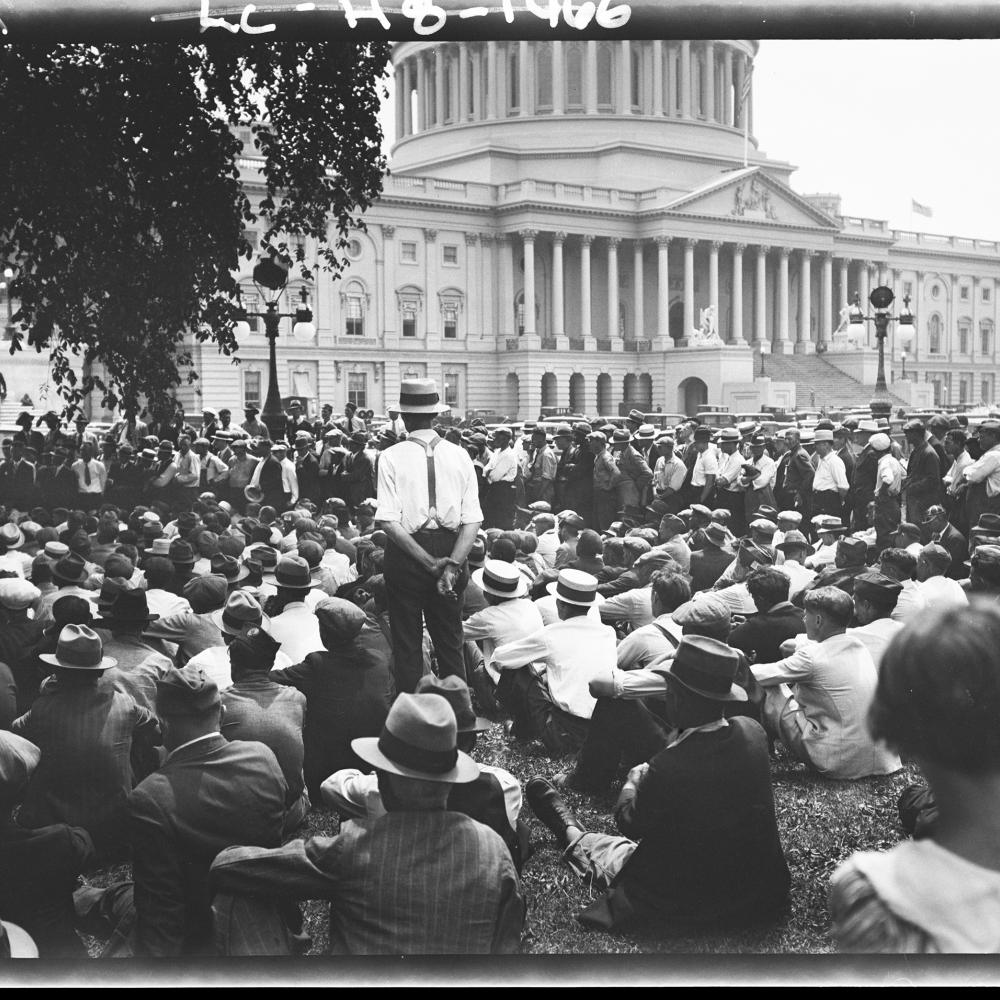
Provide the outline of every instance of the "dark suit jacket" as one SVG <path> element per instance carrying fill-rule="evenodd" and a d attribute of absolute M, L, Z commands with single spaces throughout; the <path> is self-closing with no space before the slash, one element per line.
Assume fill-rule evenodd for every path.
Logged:
<path fill-rule="evenodd" d="M 692 592 L 711 589 L 722 573 L 729 565 L 735 557 L 731 551 L 721 549 L 713 545 L 709 545 L 692 553 L 690 574 Z"/>
<path fill-rule="evenodd" d="M 281 842 L 287 787 L 274 753 L 261 743 L 237 741 L 229 744 L 221 734 L 181 748 L 168 756 L 162 767 L 139 784 L 128 799 L 129 835 L 133 850 L 134 897 L 136 909 L 136 955 L 162 958 L 183 955 L 210 955 L 214 953 L 208 880 L 210 864 L 223 848 L 239 845 L 277 847 Z"/>
<path fill-rule="evenodd" d="M 811 489 L 815 471 L 805 450 L 801 447 L 790 453 L 785 469 L 784 490 L 799 494 L 808 493 Z"/>
<path fill-rule="evenodd" d="M 968 557 L 968 544 L 965 536 L 952 525 L 948 523 L 936 543 L 945 548 L 952 557 L 952 562 L 946 575 L 953 579 L 964 579 L 967 575 L 967 570 L 963 563 Z"/>
<path fill-rule="evenodd" d="M 773 607 L 766 612 L 751 616 L 742 624 L 733 629 L 728 640 L 730 646 L 741 650 L 748 656 L 755 653 L 755 661 L 759 663 L 772 663 L 782 659 L 779 647 L 782 642 L 805 631 L 803 612 L 787 601 Z"/>
<path fill-rule="evenodd" d="M 940 497 L 942 490 L 942 481 L 939 461 L 936 453 L 929 443 L 925 441 L 912 450 L 907 462 L 906 477 L 904 481 L 904 491 L 908 500 L 918 500 L 925 504 L 933 503 Z"/>

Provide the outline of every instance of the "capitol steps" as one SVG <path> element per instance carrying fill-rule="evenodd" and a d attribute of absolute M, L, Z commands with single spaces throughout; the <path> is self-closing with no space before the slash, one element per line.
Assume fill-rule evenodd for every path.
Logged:
<path fill-rule="evenodd" d="M 796 386 L 796 408 L 800 410 L 807 409 L 836 409 L 868 407 L 875 387 L 866 385 L 844 372 L 821 355 L 779 355 L 769 354 L 764 357 L 764 375 L 775 381 L 793 382 Z M 908 404 L 890 391 L 890 399 L 894 405 L 904 406 Z M 760 355 L 756 357 L 755 372 L 759 375 L 761 370 Z"/>

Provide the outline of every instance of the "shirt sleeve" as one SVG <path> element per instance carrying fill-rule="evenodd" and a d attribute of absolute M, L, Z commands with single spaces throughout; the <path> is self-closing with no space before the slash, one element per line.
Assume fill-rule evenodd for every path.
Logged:
<path fill-rule="evenodd" d="M 378 471 L 377 494 L 378 505 L 375 516 L 376 522 L 400 522 L 402 517 L 402 509 L 396 486 L 393 464 L 393 460 L 385 451 L 378 464 Z"/>
<path fill-rule="evenodd" d="M 632 670 L 622 670 L 614 666 L 611 670 L 611 679 L 615 688 L 614 697 L 627 700 L 636 700 L 651 696 L 662 696 L 666 689 L 666 682 L 661 674 L 656 673 L 647 668 L 643 668 Z M 661 662 L 673 656 L 656 661 Z"/>
<path fill-rule="evenodd" d="M 548 643 L 543 629 L 529 636 L 502 645 L 496 648 L 490 664 L 497 669 L 518 669 L 537 660 L 545 660 L 548 655 Z"/>
<path fill-rule="evenodd" d="M 459 523 L 463 525 L 472 524 L 480 524 L 484 519 L 479 500 L 478 484 L 474 468 L 470 457 L 462 452 L 462 470 L 464 487 L 461 502 L 461 513 Z"/>
<path fill-rule="evenodd" d="M 750 669 L 758 683 L 765 687 L 771 687 L 783 683 L 796 683 L 809 677 L 812 673 L 814 653 L 817 647 L 817 643 L 809 643 L 798 648 L 792 655 L 774 663 L 750 665 Z"/>
<path fill-rule="evenodd" d="M 378 777 L 374 773 L 366 775 L 356 769 L 342 769 L 327 778 L 321 785 L 321 796 L 323 804 L 337 812 L 342 818 L 375 818 L 385 813 L 378 786 Z"/>

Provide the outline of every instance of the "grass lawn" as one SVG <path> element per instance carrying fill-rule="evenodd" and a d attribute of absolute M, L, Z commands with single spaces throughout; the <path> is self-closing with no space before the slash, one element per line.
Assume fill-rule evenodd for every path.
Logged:
<path fill-rule="evenodd" d="M 524 889 L 529 908 L 524 953 L 540 955 L 563 954 L 817 954 L 833 952 L 826 903 L 828 881 L 833 869 L 856 849 L 888 849 L 901 838 L 895 804 L 904 785 L 920 777 L 913 767 L 892 776 L 853 782 L 836 782 L 818 778 L 787 756 L 779 745 L 772 767 L 779 830 L 792 877 L 791 904 L 788 916 L 777 924 L 748 931 L 682 936 L 657 928 L 614 934 L 584 929 L 573 917 L 595 897 L 561 862 L 554 840 L 525 803 L 522 815 L 529 825 L 536 851 L 523 870 Z M 570 766 L 570 761 L 554 761 L 503 739 L 500 725 L 481 735 L 474 755 L 479 761 L 507 768 L 524 783 L 535 774 L 550 776 Z M 615 797 L 597 798 L 568 791 L 567 799 L 588 830 L 616 833 L 610 813 Z M 327 940 L 326 903 L 305 903 L 306 925 L 314 941 L 310 954 L 324 955 Z M 328 810 L 314 808 L 301 835 L 334 835 L 338 828 L 337 816 Z M 128 869 L 120 866 L 112 871 L 94 873 L 87 881 L 98 886 L 127 877 Z"/>

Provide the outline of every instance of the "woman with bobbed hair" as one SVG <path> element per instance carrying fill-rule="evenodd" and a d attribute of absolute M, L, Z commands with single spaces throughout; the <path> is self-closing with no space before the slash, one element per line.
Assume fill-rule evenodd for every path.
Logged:
<path fill-rule="evenodd" d="M 884 655 L 869 722 L 873 737 L 886 741 L 919 765 L 937 802 L 938 816 L 927 839 L 903 842 L 888 852 L 858 852 L 838 868 L 831 881 L 830 906 L 836 939 L 841 951 L 893 953 L 1000 952 L 1000 639 L 1000 606 L 974 599 L 970 607 L 944 610 L 914 619 L 891 642 Z"/>

